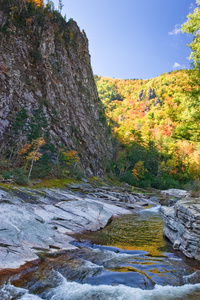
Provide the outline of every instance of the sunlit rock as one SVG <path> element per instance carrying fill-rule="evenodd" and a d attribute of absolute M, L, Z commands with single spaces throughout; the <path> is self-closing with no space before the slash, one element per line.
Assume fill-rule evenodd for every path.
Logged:
<path fill-rule="evenodd" d="M 174 249 L 178 249 L 182 251 L 186 256 L 200 260 L 200 204 L 198 198 L 185 198 L 184 200 L 180 200 L 172 207 L 162 207 L 161 210 L 165 223 L 164 230 L 164 235 L 172 242 Z"/>

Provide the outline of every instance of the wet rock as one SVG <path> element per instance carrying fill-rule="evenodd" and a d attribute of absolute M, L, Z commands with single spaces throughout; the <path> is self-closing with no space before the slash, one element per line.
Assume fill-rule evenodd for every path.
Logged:
<path fill-rule="evenodd" d="M 194 258 L 200 260 L 200 204 L 198 198 L 187 198 L 178 201 L 173 207 L 167 207 L 165 206 L 161 208 L 161 212 L 163 216 L 165 223 L 163 234 L 172 242 L 174 248 L 180 250 L 188 257 Z"/>
<path fill-rule="evenodd" d="M 175 240 L 173 244 L 173 248 L 176 250 L 178 250 L 179 249 L 181 244 L 179 240 Z"/>
<path fill-rule="evenodd" d="M 192 273 L 193 274 L 185 275 L 183 278 L 185 283 L 188 284 L 194 284 L 198 282 L 199 282 L 200 271 L 198 270 Z"/>
<path fill-rule="evenodd" d="M 11 190 L 0 190 L 0 197 L 1 201 L 0 206 L 0 269 L 9 268 L 17 268 L 29 261 L 37 259 L 40 252 L 53 252 L 61 250 L 69 250 L 76 248 L 71 243 L 74 239 L 67 234 L 89 230 L 94 231 L 99 229 L 105 227 L 112 216 L 116 216 L 122 214 L 130 213 L 127 209 L 111 204 L 102 202 L 99 198 L 92 199 L 88 197 L 83 198 L 69 190 L 51 189 L 34 190 L 23 188 Z"/>
<path fill-rule="evenodd" d="M 106 226 L 112 216 L 116 216 L 129 213 L 136 208 L 140 209 L 145 206 L 155 206 L 157 203 L 157 198 L 151 197 L 149 199 L 141 193 L 133 192 L 127 185 L 126 188 L 106 185 L 102 186 L 89 182 L 81 182 L 78 184 L 70 184 L 66 189 L 42 188 L 44 189 L 19 188 L 13 187 L 12 191 L 5 188 L 0 190 L 0 268 L 16 268 L 28 261 L 36 259 L 41 252 L 55 252 L 74 248 L 75 246 L 70 243 L 73 241 L 71 234 L 88 230 L 95 231 Z"/>

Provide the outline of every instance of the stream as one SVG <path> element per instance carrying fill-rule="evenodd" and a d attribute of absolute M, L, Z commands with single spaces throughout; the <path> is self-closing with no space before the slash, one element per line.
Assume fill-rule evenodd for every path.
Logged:
<path fill-rule="evenodd" d="M 112 299 L 158 300 L 167 299 L 186 299 L 195 300 L 200 299 L 200 265 L 197 261 L 185 258 L 180 252 L 175 252 L 169 242 L 163 238 L 163 221 L 159 213 L 159 206 L 146 209 L 139 209 L 128 215 L 123 215 L 117 218 L 113 218 L 112 222 L 103 229 L 96 232 L 84 232 L 75 236 L 76 240 L 72 243 L 78 248 L 73 250 L 49 255 L 41 254 L 41 262 L 38 264 L 32 264 L 28 269 L 24 269 L 21 273 L 11 275 L 5 274 L 0 279 L 0 299 L 5 300 L 35 300 L 39 299 L 56 300 L 78 300 L 103 299 L 107 300 Z"/>

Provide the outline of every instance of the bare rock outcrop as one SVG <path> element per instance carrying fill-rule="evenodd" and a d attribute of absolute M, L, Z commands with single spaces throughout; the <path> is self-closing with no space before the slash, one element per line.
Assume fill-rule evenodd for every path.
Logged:
<path fill-rule="evenodd" d="M 156 95 L 154 87 L 153 89 L 149 88 L 148 91 L 147 97 L 146 101 L 149 101 L 156 98 Z"/>
<path fill-rule="evenodd" d="M 178 201 L 174 206 L 170 207 L 162 206 L 161 211 L 165 222 L 164 231 L 164 235 L 172 242 L 174 249 L 182 251 L 187 257 L 194 258 L 200 261 L 200 203 L 199 198 L 187 198 Z"/>
<path fill-rule="evenodd" d="M 24 19 L 16 6 L 12 14 L 17 10 L 16 15 L 11 16 L 4 8 L 3 3 L 0 7 L 0 27 L 4 27 L 0 32 L 0 138 L 1 152 L 6 151 L 6 146 L 8 149 L 9 132 L 18 112 L 24 107 L 28 112 L 29 118 L 33 116 L 33 111 L 41 105 L 48 124 L 48 133 L 55 147 L 62 145 L 68 150 L 75 150 L 80 158 L 83 170 L 89 175 L 101 175 L 104 161 L 111 158 L 113 152 L 111 139 L 105 119 L 103 107 L 99 99 L 92 72 L 88 47 L 88 41 L 85 32 L 80 30 L 75 21 L 71 20 L 66 22 L 55 14 L 55 16 L 44 12 L 39 18 L 36 14 Z"/>

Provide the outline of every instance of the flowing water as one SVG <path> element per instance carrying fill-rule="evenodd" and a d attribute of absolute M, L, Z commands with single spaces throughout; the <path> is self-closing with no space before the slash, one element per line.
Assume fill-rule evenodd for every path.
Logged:
<path fill-rule="evenodd" d="M 63 253 L 53 255 L 43 256 L 42 261 L 39 265 L 34 265 L 30 268 L 18 274 L 7 276 L 0 280 L 1 284 L 0 299 L 5 300 L 15 299 L 30 300 L 42 299 L 53 300 L 78 300 L 103 299 L 107 300 L 112 299 L 158 300 L 167 299 L 186 299 L 195 300 L 200 299 L 200 264 L 196 261 L 187 259 L 178 252 L 174 252 L 169 242 L 163 238 L 163 222 L 156 207 L 150 209 L 140 210 L 131 215 L 125 215 L 115 219 L 105 228 L 97 232 L 87 232 L 77 235 L 75 244 L 78 250 L 68 251 L 63 251 Z"/>

